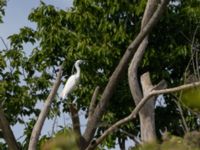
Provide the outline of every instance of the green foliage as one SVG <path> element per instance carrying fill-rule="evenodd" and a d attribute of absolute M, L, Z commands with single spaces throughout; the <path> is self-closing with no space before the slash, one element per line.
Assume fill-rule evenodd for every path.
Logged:
<path fill-rule="evenodd" d="M 5 15 L 4 7 L 6 6 L 6 2 L 8 1 L 4 0 L 0 0 L 0 23 L 3 23 L 2 17 Z"/>
<path fill-rule="evenodd" d="M 101 93 L 124 52 L 139 31 L 142 16 L 145 8 L 146 0 L 112 0 L 108 1 L 96 0 L 74 0 L 74 5 L 71 9 L 63 10 L 57 9 L 51 5 L 47 5 L 43 2 L 31 12 L 28 19 L 37 25 L 37 29 L 32 29 L 28 27 L 21 28 L 18 34 L 14 34 L 9 37 L 11 44 L 11 49 L 0 51 L 0 98 L 5 112 L 12 125 L 19 123 L 23 124 L 27 126 L 24 132 L 26 137 L 22 147 L 26 149 L 32 128 L 35 121 L 35 116 L 38 116 L 39 110 L 35 108 L 37 102 L 43 101 L 47 98 L 56 75 L 54 71 L 64 62 L 64 75 L 70 75 L 75 60 L 79 59 L 83 59 L 87 60 L 87 64 L 82 67 L 81 80 L 81 85 L 76 91 L 72 93 L 71 99 L 76 98 L 80 109 L 88 108 L 93 91 L 98 84 L 101 87 L 100 92 Z M 167 80 L 170 86 L 175 86 L 181 83 L 184 72 L 191 56 L 190 49 L 193 34 L 198 24 L 200 14 L 198 9 L 199 1 L 175 1 L 171 3 L 165 15 L 161 20 L 150 36 L 149 46 L 146 51 L 144 58 L 139 68 L 138 75 L 139 76 L 146 71 L 150 71 L 154 83 L 158 83 L 163 78 Z M 106 122 L 106 126 L 100 126 L 97 130 L 96 136 L 99 136 L 109 125 L 126 116 L 133 110 L 134 104 L 128 86 L 127 76 L 124 76 L 117 87 L 104 116 L 101 122 Z M 171 95 L 165 95 L 167 107 L 156 107 L 156 128 L 158 133 L 159 129 L 167 128 L 172 134 L 183 136 L 183 132 L 180 115 Z M 117 131 L 106 140 L 102 145 L 106 145 L 110 148 L 115 146 L 115 139 L 125 139 L 128 137 L 122 133 Z M 139 130 L 139 120 L 133 122 L 120 127 L 125 131 L 137 134 Z M 55 99 L 48 117 L 53 117 L 60 114 L 59 109 L 61 102 Z M 195 117 L 184 112 L 188 124 L 190 129 L 198 129 Z M 31 118 L 27 123 L 23 119 L 24 116 Z M 29 49 L 25 49 L 25 44 L 30 44 Z M 199 40 L 199 33 L 195 38 Z M 64 108 L 64 112 L 69 111 Z"/>
<path fill-rule="evenodd" d="M 78 150 L 77 143 L 76 144 L 77 137 L 75 133 L 67 129 L 63 129 L 65 130 L 62 130 L 56 134 L 48 140 L 45 138 L 40 140 L 41 142 L 41 148 L 39 149 L 44 150 L 58 150 L 56 149 L 63 150 Z"/>
<path fill-rule="evenodd" d="M 197 88 L 194 88 L 182 91 L 181 94 L 181 100 L 183 103 L 183 104 L 197 112 L 200 111 L 200 94 L 199 87 L 195 87 Z"/>
<path fill-rule="evenodd" d="M 152 142 L 152 143 L 145 144 L 136 148 L 132 148 L 135 150 L 200 150 L 200 133 L 195 131 L 194 132 L 190 132 L 185 134 L 184 138 L 179 137 L 171 135 L 170 133 L 164 133 L 163 138 L 163 142 L 160 144 L 156 142 Z"/>
<path fill-rule="evenodd" d="M 195 21 L 196 24 L 199 24 L 199 18 L 200 20 L 199 16 L 200 12 L 199 7 L 200 5 L 198 0 L 193 0 L 189 2 L 185 2 L 185 6 L 186 6 L 183 10 L 186 15 L 193 21 Z"/>

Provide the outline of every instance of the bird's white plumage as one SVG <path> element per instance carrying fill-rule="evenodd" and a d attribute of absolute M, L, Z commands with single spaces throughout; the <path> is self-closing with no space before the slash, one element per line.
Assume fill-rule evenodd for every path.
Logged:
<path fill-rule="evenodd" d="M 61 99 L 65 99 L 76 87 L 79 83 L 80 77 L 80 69 L 79 65 L 84 62 L 82 61 L 84 60 L 78 60 L 74 63 L 76 64 L 74 65 L 76 69 L 76 73 L 70 76 L 67 81 L 65 85 L 63 91 L 62 89 L 61 96 L 60 94 Z"/>

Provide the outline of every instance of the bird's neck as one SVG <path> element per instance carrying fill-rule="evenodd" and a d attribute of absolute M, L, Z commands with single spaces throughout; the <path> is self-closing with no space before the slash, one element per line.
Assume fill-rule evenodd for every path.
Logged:
<path fill-rule="evenodd" d="M 76 76 L 80 76 L 80 69 L 79 65 L 76 64 L 75 66 L 76 70 Z"/>

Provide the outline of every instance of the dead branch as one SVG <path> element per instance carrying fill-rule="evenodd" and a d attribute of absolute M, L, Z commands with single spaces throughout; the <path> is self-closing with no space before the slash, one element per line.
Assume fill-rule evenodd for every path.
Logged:
<path fill-rule="evenodd" d="M 136 105 L 137 105 L 143 96 L 142 94 L 142 90 L 141 90 L 139 81 L 137 75 L 138 77 L 138 67 L 141 61 L 148 44 L 148 35 L 149 37 L 148 33 L 146 36 L 140 44 L 134 55 L 134 56 L 130 64 L 128 71 L 128 77 L 129 85 L 131 93 Z M 154 13 L 156 9 L 157 5 L 157 0 L 148 0 L 146 6 L 146 7 L 142 20 L 141 26 L 141 30 L 143 29 L 150 19 Z"/>
<path fill-rule="evenodd" d="M 134 141 L 136 145 L 142 144 L 142 142 L 139 136 L 139 134 L 136 136 L 122 129 L 119 129 L 121 133 L 125 134 L 126 135 Z"/>
<path fill-rule="evenodd" d="M 140 126 L 141 138 L 143 142 L 150 142 L 155 141 L 157 137 L 156 138 L 155 121 L 155 106 L 154 108 L 155 100 L 155 96 L 154 96 L 149 99 L 140 111 L 139 113 L 140 121 Z M 147 73 L 142 74 L 140 78 L 141 82 L 142 91 L 144 96 L 145 96 L 152 90 L 153 86 L 152 82 L 151 81 L 149 72 L 145 72 Z"/>
<path fill-rule="evenodd" d="M 150 100 L 151 97 L 154 96 L 162 94 L 172 93 L 177 92 L 188 89 L 200 86 L 200 82 L 195 82 L 193 83 L 187 84 L 172 88 L 165 89 L 159 90 L 155 90 L 154 88 L 145 96 L 142 99 L 131 113 L 130 115 L 118 121 L 106 130 L 99 138 L 92 142 L 90 144 L 87 148 L 86 150 L 92 150 L 99 144 L 110 134 L 113 132 L 120 126 L 135 118 L 136 118 L 136 116 L 140 110 L 148 100 Z"/>
<path fill-rule="evenodd" d="M 96 87 L 94 92 L 90 103 L 89 110 L 88 120 L 90 120 L 90 118 L 91 118 L 96 106 L 97 94 L 98 96 L 99 90 L 99 86 Z"/>
<path fill-rule="evenodd" d="M 174 100 L 174 102 L 175 102 L 177 106 L 182 120 L 184 133 L 188 133 L 190 130 L 186 122 L 186 120 L 184 116 L 183 111 L 181 106 L 180 101 Z"/>
<path fill-rule="evenodd" d="M 8 52 L 9 49 L 6 43 L 3 38 L 4 37 L 0 37 L 0 38 L 6 49 Z"/>
<path fill-rule="evenodd" d="M 77 145 L 79 145 L 79 147 L 82 147 L 83 143 L 84 145 L 84 140 L 81 133 L 80 122 L 78 111 L 77 106 L 74 104 L 70 104 L 69 108 L 70 110 L 72 122 L 73 127 L 73 131 L 76 133 L 77 137 Z"/>
<path fill-rule="evenodd" d="M 29 143 L 29 145 L 28 150 L 36 150 L 37 143 L 43 126 L 45 120 L 48 114 L 50 107 L 51 104 L 54 98 L 61 83 L 62 74 L 63 70 L 63 66 L 62 64 L 59 70 L 59 72 L 56 78 L 56 80 L 49 95 L 46 100 L 42 110 L 41 111 L 37 120 L 33 128 L 31 136 Z"/>
<path fill-rule="evenodd" d="M 76 108 L 75 104 L 70 104 L 70 107 L 69 107 L 71 115 L 72 121 L 73 129 L 78 136 L 79 138 L 81 135 L 80 122 L 77 108 Z"/>

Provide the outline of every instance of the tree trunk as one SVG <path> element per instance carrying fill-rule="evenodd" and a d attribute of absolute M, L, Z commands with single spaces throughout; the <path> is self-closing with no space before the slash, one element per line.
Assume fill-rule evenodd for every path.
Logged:
<path fill-rule="evenodd" d="M 155 123 L 155 116 L 154 107 L 155 109 L 154 102 L 155 97 L 151 97 L 151 99 L 146 102 L 146 103 L 140 111 L 139 113 L 140 121 L 141 134 L 141 138 L 143 142 L 150 142 L 156 140 Z M 141 84 L 143 92 L 144 98 L 147 94 L 148 96 L 149 91 L 153 88 L 153 86 L 151 82 L 149 73 L 144 73 L 141 77 Z"/>
<path fill-rule="evenodd" d="M 140 83 L 140 79 L 138 79 L 138 75 L 137 70 L 138 72 L 138 67 L 143 57 L 143 56 L 148 44 L 148 35 L 146 35 L 146 36 L 140 44 L 133 58 L 129 67 L 128 76 L 130 89 L 135 103 L 137 105 L 141 100 L 148 92 L 148 90 L 152 88 L 152 85 L 150 79 L 149 74 L 145 74 L 142 78 L 141 82 L 142 86 L 141 90 Z M 140 111 L 139 115 L 140 121 L 140 128 L 142 140 L 144 142 L 148 142 L 152 141 L 156 139 L 155 126 L 154 108 L 154 104 L 153 100 L 149 100 L 143 107 Z M 158 5 L 157 0 L 148 0 L 147 3 L 145 11 L 143 17 L 141 26 L 141 30 L 143 29 L 145 25 L 149 22 L 150 19 L 153 15 Z"/>

